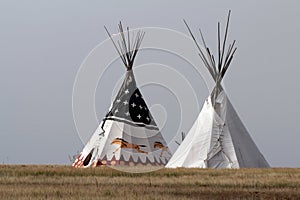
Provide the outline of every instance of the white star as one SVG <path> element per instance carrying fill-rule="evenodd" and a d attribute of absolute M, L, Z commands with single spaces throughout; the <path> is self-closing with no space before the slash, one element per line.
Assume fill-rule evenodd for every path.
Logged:
<path fill-rule="evenodd" d="M 119 99 L 118 98 L 116 102 L 118 103 L 122 100 Z"/>
<path fill-rule="evenodd" d="M 141 117 L 140 113 L 137 117 L 140 119 Z"/>
<path fill-rule="evenodd" d="M 147 110 L 147 107 L 144 107 L 145 110 Z"/>
<path fill-rule="evenodd" d="M 125 104 L 123 105 L 127 105 L 128 103 L 128 101 L 126 99 L 123 103 Z"/>
<path fill-rule="evenodd" d="M 142 109 L 143 108 L 140 104 L 139 108 Z"/>
<path fill-rule="evenodd" d="M 115 111 L 115 113 L 119 112 L 117 108 Z"/>
<path fill-rule="evenodd" d="M 128 94 L 129 92 L 129 90 L 127 88 L 125 91 L 125 94 Z"/>
<path fill-rule="evenodd" d="M 130 113 L 128 111 L 124 114 L 127 116 L 129 116 Z"/>
<path fill-rule="evenodd" d="M 131 104 L 133 108 L 134 107 L 137 105 L 133 103 Z"/>
<path fill-rule="evenodd" d="M 139 96 L 136 92 L 135 95 L 136 97 L 140 97 Z"/>
<path fill-rule="evenodd" d="M 145 118 L 148 120 L 146 121 L 150 121 L 150 118 L 149 117 Z"/>

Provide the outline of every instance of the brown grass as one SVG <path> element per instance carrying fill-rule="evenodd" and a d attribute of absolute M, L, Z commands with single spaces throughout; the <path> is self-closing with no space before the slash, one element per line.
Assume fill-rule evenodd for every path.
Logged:
<path fill-rule="evenodd" d="M 102 199 L 300 199 L 300 169 L 288 169 L 284 168 L 270 169 L 225 169 L 221 170 L 203 169 L 163 169 L 149 173 L 137 174 L 121 172 L 110 168 L 103 167 L 91 169 L 77 169 L 67 166 L 36 166 L 14 165 L 0 165 L 0 198 L 3 199 Z"/>

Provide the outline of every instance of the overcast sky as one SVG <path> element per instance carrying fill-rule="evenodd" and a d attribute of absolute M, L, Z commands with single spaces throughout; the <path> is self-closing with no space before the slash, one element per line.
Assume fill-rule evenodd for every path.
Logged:
<path fill-rule="evenodd" d="M 141 1 L 82 1 L 76 0 L 28 1 L 0 0 L 0 94 L 0 162 L 18 164 L 70 164 L 68 156 L 80 151 L 84 145 L 76 131 L 72 111 L 72 90 L 76 75 L 82 62 L 92 49 L 107 38 L 103 25 L 107 26 L 112 32 L 116 29 L 118 21 L 122 20 L 124 24 L 134 28 L 143 27 L 162 27 L 188 34 L 181 19 L 185 18 L 193 29 L 202 28 L 208 43 L 214 46 L 216 41 L 217 20 L 225 21 L 228 10 L 232 10 L 230 30 L 230 39 L 236 39 L 238 50 L 224 81 L 223 81 L 228 95 L 255 142 L 270 164 L 275 167 L 300 167 L 299 145 L 300 135 L 299 122 L 300 110 L 298 106 L 300 99 L 298 79 L 300 72 L 299 60 L 300 46 L 300 2 L 296 0 L 280 1 L 281 0 L 222 1 L 148 1 L 148 3 Z M 100 81 L 96 99 L 102 98 L 105 103 L 96 105 L 98 118 L 101 119 L 107 110 L 112 96 L 112 88 L 103 86 Z M 111 79 L 113 86 L 126 70 L 117 60 L 113 65 L 121 67 L 112 67 L 107 74 Z M 151 95 L 151 88 L 145 88 L 144 95 L 150 107 L 159 101 L 163 91 L 158 89 L 156 95 Z M 162 54 L 164 62 L 180 71 L 179 62 L 182 67 L 188 64 L 181 61 L 175 62 L 171 56 Z M 151 56 L 158 56 L 157 52 L 143 51 L 138 58 L 137 64 L 145 64 Z M 203 102 L 209 91 L 199 89 L 198 98 L 202 98 L 199 104 Z M 165 138 L 171 137 L 168 130 L 164 130 Z M 189 120 L 191 125 L 196 117 L 194 113 Z M 195 78 L 193 84 L 198 85 Z M 199 80 L 199 84 L 203 84 L 203 80 Z"/>

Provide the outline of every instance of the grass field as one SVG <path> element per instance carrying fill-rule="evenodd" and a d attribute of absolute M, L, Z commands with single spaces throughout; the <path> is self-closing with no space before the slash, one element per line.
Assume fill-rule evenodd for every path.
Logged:
<path fill-rule="evenodd" d="M 148 173 L 139 174 L 127 173 L 104 167 L 89 169 L 77 169 L 67 166 L 38 166 L 16 165 L 0 165 L 0 198 L 3 199 L 300 199 L 300 169 L 288 169 L 284 168 L 270 169 L 242 169 L 238 170 L 234 169 L 215 170 L 209 169 L 163 169 Z"/>

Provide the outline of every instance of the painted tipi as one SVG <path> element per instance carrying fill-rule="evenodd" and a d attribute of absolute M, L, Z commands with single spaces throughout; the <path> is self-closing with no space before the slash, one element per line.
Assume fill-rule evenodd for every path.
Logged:
<path fill-rule="evenodd" d="M 119 23 L 119 34 L 120 40 L 115 42 L 109 32 L 105 28 L 113 43 L 119 55 L 127 70 L 124 80 L 108 112 L 102 121 L 99 126 L 73 164 L 74 167 L 93 167 L 101 165 L 142 166 L 165 166 L 171 156 L 166 143 L 159 130 L 140 91 L 137 86 L 132 68 L 136 56 L 142 40 L 144 36 L 144 32 L 138 31 L 135 37 L 131 35 L 127 27 L 127 34 L 124 33 L 121 22 Z"/>
<path fill-rule="evenodd" d="M 229 45 L 227 52 L 225 52 L 225 45 L 227 36 L 230 14 L 229 10 L 224 40 L 221 48 L 220 39 L 220 26 L 218 23 L 218 58 L 217 63 L 206 44 L 200 29 L 201 38 L 204 48 L 200 47 L 197 42 L 186 22 L 185 23 L 191 35 L 197 46 L 201 58 L 205 66 L 208 70 L 215 82 L 214 88 L 210 95 L 206 100 L 200 113 L 186 137 L 174 154 L 166 166 L 170 168 L 182 167 L 193 168 L 250 168 L 269 167 L 269 165 L 253 141 L 225 93 L 222 87 L 221 82 L 231 62 L 236 49 L 234 46 L 235 41 Z"/>

